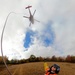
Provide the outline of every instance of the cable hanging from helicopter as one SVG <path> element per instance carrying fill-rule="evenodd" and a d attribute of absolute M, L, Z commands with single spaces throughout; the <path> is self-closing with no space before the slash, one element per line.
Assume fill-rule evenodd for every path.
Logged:
<path fill-rule="evenodd" d="M 3 51 L 3 43 L 4 31 L 7 24 L 8 19 L 11 14 L 19 14 L 21 13 L 10 12 L 7 16 L 5 21 L 1 35 L 1 52 L 3 61 L 6 68 L 9 74 L 10 75 L 12 75 L 8 67 L 4 58 Z M 24 9 L 28 9 L 29 11 L 30 16 L 29 17 L 25 16 L 22 17 L 27 18 L 28 18 L 30 22 L 29 26 L 31 26 L 31 24 L 34 24 L 34 21 L 41 22 L 39 21 L 35 19 L 34 20 L 34 15 L 36 11 L 36 9 L 32 15 L 30 9 L 32 6 L 28 6 Z"/>

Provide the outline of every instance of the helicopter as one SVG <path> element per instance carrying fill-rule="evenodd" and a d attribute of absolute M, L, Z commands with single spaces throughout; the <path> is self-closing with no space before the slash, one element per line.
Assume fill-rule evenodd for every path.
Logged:
<path fill-rule="evenodd" d="M 22 17 L 27 18 L 28 18 L 30 22 L 29 26 L 31 26 L 31 24 L 34 24 L 34 21 L 41 22 L 39 21 L 35 19 L 34 20 L 34 15 L 36 11 L 36 9 L 33 14 L 31 13 L 30 8 L 33 6 L 28 6 L 24 8 L 29 10 L 30 17 L 29 15 L 29 17 L 25 16 Z"/>

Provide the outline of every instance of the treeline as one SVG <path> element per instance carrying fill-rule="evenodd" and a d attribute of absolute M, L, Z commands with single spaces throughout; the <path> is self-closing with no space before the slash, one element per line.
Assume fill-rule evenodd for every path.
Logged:
<path fill-rule="evenodd" d="M 5 56 L 3 57 L 6 63 L 9 62 L 8 58 Z M 3 61 L 2 56 L 0 56 L 0 64 L 4 64 Z"/>
<path fill-rule="evenodd" d="M 5 56 L 4 58 L 6 63 L 9 64 L 19 64 L 23 63 L 36 62 L 43 62 L 41 61 L 46 62 L 46 61 L 50 62 L 52 61 L 53 62 L 66 62 L 75 63 L 75 56 L 71 56 L 69 55 L 66 57 L 55 57 L 57 56 L 47 57 L 46 58 L 39 56 L 41 57 L 36 57 L 35 55 L 32 55 L 27 59 L 16 60 L 18 59 L 7 60 L 9 59 Z M 3 61 L 1 55 L 0 58 L 0 64 L 3 64 Z"/>

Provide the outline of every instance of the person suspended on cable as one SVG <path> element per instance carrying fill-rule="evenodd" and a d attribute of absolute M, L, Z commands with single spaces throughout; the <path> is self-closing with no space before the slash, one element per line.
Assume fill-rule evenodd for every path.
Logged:
<path fill-rule="evenodd" d="M 50 67 L 46 69 L 45 75 L 57 75 L 58 74 L 60 70 L 60 66 L 56 64 L 55 64 Z"/>

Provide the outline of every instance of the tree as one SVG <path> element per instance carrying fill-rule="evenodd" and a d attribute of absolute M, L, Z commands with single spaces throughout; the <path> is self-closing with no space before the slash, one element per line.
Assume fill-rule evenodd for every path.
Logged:
<path fill-rule="evenodd" d="M 3 57 L 6 63 L 10 62 L 9 61 L 7 57 L 5 56 Z M 3 64 L 4 63 L 1 55 L 0 57 L 0 63 Z"/>
<path fill-rule="evenodd" d="M 71 56 L 69 54 L 66 58 L 66 60 L 67 62 L 71 62 Z"/>
<path fill-rule="evenodd" d="M 29 59 L 30 62 L 35 62 L 36 60 L 36 56 L 35 55 L 31 55 Z"/>
<path fill-rule="evenodd" d="M 71 62 L 74 63 L 75 63 L 75 56 L 71 56 Z"/>
<path fill-rule="evenodd" d="M 51 61 L 57 61 L 57 58 L 54 56 L 56 55 L 52 56 Z"/>

